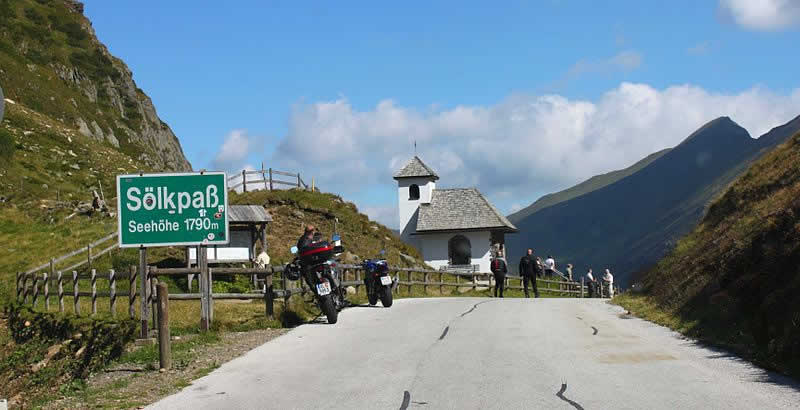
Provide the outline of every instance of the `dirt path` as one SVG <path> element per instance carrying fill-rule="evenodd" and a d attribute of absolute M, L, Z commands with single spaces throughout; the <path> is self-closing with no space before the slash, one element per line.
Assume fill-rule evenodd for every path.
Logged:
<path fill-rule="evenodd" d="M 219 340 L 209 344 L 205 343 L 191 344 L 191 336 L 174 341 L 180 343 L 188 343 L 193 346 L 186 352 L 186 358 L 175 363 L 173 370 L 162 372 L 152 370 L 153 364 L 146 365 L 136 364 L 118 364 L 90 377 L 85 387 L 80 388 L 77 393 L 66 392 L 65 397 L 50 402 L 43 408 L 48 409 L 77 408 L 81 409 L 96 408 L 140 408 L 177 391 L 190 384 L 194 380 L 207 374 L 221 365 L 287 332 L 287 329 L 266 329 L 244 332 L 220 333 Z"/>

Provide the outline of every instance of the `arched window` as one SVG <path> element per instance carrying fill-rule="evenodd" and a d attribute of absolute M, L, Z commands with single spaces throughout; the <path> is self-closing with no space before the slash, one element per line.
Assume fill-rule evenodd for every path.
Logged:
<path fill-rule="evenodd" d="M 409 188 L 409 200 L 418 200 L 420 197 L 420 190 L 418 185 L 416 184 L 412 184 Z"/>
<path fill-rule="evenodd" d="M 456 235 L 449 240 L 448 245 L 448 251 L 450 263 L 452 265 L 471 265 L 471 245 L 469 240 L 465 237 L 461 235 Z"/>

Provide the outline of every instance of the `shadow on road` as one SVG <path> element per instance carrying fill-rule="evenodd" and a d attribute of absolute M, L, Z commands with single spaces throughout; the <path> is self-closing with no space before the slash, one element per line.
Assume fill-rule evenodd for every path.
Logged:
<path fill-rule="evenodd" d="M 791 389 L 796 392 L 800 392 L 800 381 L 785 375 L 763 367 L 760 363 L 743 358 L 735 353 L 717 346 L 705 342 L 693 340 L 686 340 L 684 344 L 688 347 L 701 348 L 714 352 L 706 357 L 707 359 L 722 360 L 739 363 L 748 366 L 752 369 L 747 376 L 747 380 L 758 383 L 770 384 Z"/>

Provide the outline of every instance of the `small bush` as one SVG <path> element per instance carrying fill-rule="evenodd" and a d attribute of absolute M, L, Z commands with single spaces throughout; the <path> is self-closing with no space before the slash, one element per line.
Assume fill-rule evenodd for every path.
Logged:
<path fill-rule="evenodd" d="M 0 159 L 4 165 L 8 163 L 8 162 L 13 156 L 16 149 L 16 145 L 13 137 L 9 131 L 4 128 L 0 128 Z"/>

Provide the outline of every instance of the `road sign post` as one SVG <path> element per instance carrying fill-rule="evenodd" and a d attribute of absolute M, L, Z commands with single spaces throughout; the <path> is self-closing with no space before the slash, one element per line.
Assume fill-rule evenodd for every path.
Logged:
<path fill-rule="evenodd" d="M 199 173 L 117 175 L 119 247 L 185 246 L 226 244 L 229 242 L 227 180 L 223 172 L 203 172 Z"/>

